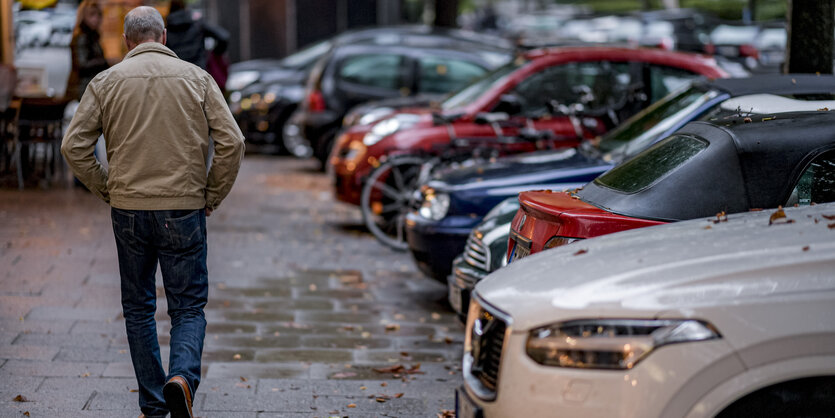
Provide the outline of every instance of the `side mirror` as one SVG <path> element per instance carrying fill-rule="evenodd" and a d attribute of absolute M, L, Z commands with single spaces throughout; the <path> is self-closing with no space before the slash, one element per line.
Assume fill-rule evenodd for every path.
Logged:
<path fill-rule="evenodd" d="M 492 110 L 493 113 L 505 113 L 511 116 L 518 115 L 522 110 L 522 105 L 520 100 L 517 96 L 510 94 L 506 94 L 501 96 L 500 96 L 499 100 Z"/>

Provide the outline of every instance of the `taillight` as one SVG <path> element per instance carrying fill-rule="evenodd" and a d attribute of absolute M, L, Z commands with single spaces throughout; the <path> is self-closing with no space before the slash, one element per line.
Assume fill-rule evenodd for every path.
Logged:
<path fill-rule="evenodd" d="M 545 250 L 572 243 L 580 240 L 580 238 L 573 238 L 558 236 L 554 236 L 547 241 L 542 249 Z"/>
<path fill-rule="evenodd" d="M 313 112 L 321 112 L 325 110 L 326 106 L 324 98 L 321 92 L 322 91 L 314 90 L 308 94 L 307 101 L 307 107 L 308 111 Z"/>
<path fill-rule="evenodd" d="M 748 44 L 744 44 L 739 46 L 739 52 L 740 56 L 745 57 L 751 57 L 757 59 L 759 58 L 759 52 L 755 46 Z"/>
<path fill-rule="evenodd" d="M 711 55 L 715 54 L 716 48 L 714 44 L 710 43 L 709 43 L 704 46 L 705 53 Z"/>

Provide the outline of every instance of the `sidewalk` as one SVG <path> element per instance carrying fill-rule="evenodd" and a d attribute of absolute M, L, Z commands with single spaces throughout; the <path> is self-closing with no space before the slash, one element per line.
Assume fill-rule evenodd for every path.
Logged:
<path fill-rule="evenodd" d="M 432 417 L 454 408 L 454 389 L 460 382 L 461 325 L 444 305 L 445 287 L 419 274 L 407 254 L 386 250 L 362 230 L 359 210 L 333 202 L 327 179 L 310 162 L 248 155 L 233 192 L 208 222 L 210 298 L 206 313 L 209 322 L 203 359 L 203 380 L 195 398 L 195 414 L 201 417 L 316 417 L 343 416 Z M 0 417 L 85 417 L 138 417 L 136 385 L 129 357 L 121 313 L 118 270 L 108 207 L 86 192 L 76 189 L 37 191 L 0 190 Z M 158 307 L 159 334 L 166 360 L 169 325 L 163 296 Z"/>

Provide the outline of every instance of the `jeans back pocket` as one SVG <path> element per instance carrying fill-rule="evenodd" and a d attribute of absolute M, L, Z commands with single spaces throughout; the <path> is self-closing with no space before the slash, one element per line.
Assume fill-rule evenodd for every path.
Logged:
<path fill-rule="evenodd" d="M 178 217 L 165 217 L 165 227 L 168 233 L 173 250 L 187 250 L 203 244 L 204 238 L 201 215 L 201 210 L 195 210 L 184 216 Z"/>

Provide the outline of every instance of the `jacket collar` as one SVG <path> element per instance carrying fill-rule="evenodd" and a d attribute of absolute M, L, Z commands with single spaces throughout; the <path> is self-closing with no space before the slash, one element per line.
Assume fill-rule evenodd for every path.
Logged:
<path fill-rule="evenodd" d="M 150 52 L 162 53 L 173 57 L 178 58 L 176 54 L 171 50 L 162 44 L 157 42 L 147 42 L 138 45 L 125 56 L 125 59 L 128 59 L 132 57 L 143 53 Z"/>

